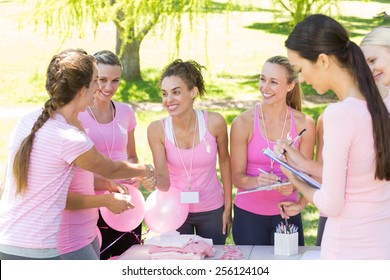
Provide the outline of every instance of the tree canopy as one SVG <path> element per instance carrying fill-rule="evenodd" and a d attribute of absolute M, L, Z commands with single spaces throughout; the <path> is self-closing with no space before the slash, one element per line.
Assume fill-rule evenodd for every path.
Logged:
<path fill-rule="evenodd" d="M 63 38 L 75 33 L 84 36 L 84 31 L 89 25 L 95 33 L 100 23 L 107 22 L 114 22 L 117 32 L 116 49 L 116 53 L 121 57 L 123 65 L 123 78 L 130 81 L 142 79 L 140 68 L 140 59 L 139 52 L 141 42 L 157 23 L 161 25 L 164 30 L 170 29 L 175 31 L 176 36 L 176 48 L 179 48 L 179 41 L 181 34 L 181 22 L 183 15 L 188 15 L 191 23 L 194 17 L 208 12 L 212 5 L 212 0 L 36 0 L 34 12 L 34 20 L 36 25 L 44 23 L 49 33 L 58 33 Z"/>

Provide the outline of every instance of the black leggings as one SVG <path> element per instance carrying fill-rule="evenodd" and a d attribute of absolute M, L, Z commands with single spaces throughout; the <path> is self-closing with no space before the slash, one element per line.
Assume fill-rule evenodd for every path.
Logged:
<path fill-rule="evenodd" d="M 222 235 L 222 229 L 223 225 L 222 218 L 224 207 L 222 206 L 221 208 L 214 210 L 205 212 L 193 213 L 189 213 L 189 214 L 185 222 L 177 231 L 183 234 L 196 234 L 204 238 L 209 238 L 213 240 L 213 245 L 224 245 L 226 240 L 226 235 Z"/>
<path fill-rule="evenodd" d="M 236 245 L 274 245 L 274 235 L 276 227 L 283 220 L 280 215 L 266 216 L 255 214 L 244 210 L 234 205 L 234 217 L 232 231 L 234 241 Z M 298 225 L 298 232 L 299 246 L 304 246 L 304 238 L 301 214 L 289 218 L 287 223 Z"/>
<path fill-rule="evenodd" d="M 98 226 L 101 232 L 102 238 L 102 243 L 101 250 L 104 251 L 100 255 L 100 260 L 106 260 L 113 256 L 118 256 L 125 252 L 130 247 L 135 244 L 139 244 L 142 237 L 141 238 L 142 227 L 142 223 L 136 228 L 131 232 L 124 233 L 111 228 L 104 220 L 101 215 L 99 210 L 99 215 Z M 113 245 L 112 243 L 116 240 L 117 240 Z M 138 235 L 138 240 L 137 238 L 135 235 Z"/>

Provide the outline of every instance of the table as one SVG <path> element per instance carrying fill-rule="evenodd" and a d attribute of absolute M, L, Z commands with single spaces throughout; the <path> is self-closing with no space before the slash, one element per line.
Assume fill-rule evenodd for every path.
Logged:
<path fill-rule="evenodd" d="M 298 254 L 291 256 L 286 256 L 274 255 L 274 246 L 263 246 L 241 245 L 236 246 L 232 245 L 226 245 L 226 247 L 230 247 L 238 249 L 242 252 L 243 259 L 248 260 L 289 260 L 312 259 L 319 259 L 320 247 L 316 246 L 299 246 Z M 149 250 L 152 245 L 134 245 L 125 252 L 120 256 L 116 259 L 123 260 L 150 260 Z M 206 257 L 205 260 L 220 260 L 226 251 L 225 250 L 225 245 L 214 245 L 216 252 L 214 257 Z"/>

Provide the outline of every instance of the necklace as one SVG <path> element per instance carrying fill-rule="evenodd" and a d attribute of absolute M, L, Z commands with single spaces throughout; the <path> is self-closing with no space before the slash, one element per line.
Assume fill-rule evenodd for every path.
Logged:
<path fill-rule="evenodd" d="M 189 173 L 188 171 L 184 161 L 181 154 L 179 147 L 178 141 L 177 141 L 174 129 L 172 124 L 172 129 L 174 138 L 176 145 L 175 145 L 177 150 L 183 166 L 187 176 L 188 182 L 188 189 L 190 192 L 191 188 L 191 179 L 193 162 L 193 158 L 195 142 L 196 134 L 198 123 L 197 115 L 195 111 L 195 118 L 196 118 L 194 130 L 194 134 L 192 146 L 191 157 Z"/>
<path fill-rule="evenodd" d="M 265 136 L 268 148 L 270 149 L 270 146 L 267 133 L 264 117 L 263 110 L 262 108 L 263 104 L 261 104 L 260 108 L 262 120 L 263 128 L 264 128 Z M 287 121 L 288 112 L 288 108 L 287 106 L 286 111 L 285 118 L 283 128 L 279 139 L 281 139 L 283 136 Z M 271 173 L 273 173 L 274 167 L 274 160 L 272 159 L 270 159 Z"/>
<path fill-rule="evenodd" d="M 112 109 L 112 141 L 111 148 L 109 151 L 107 140 L 104 134 L 101 129 L 100 124 L 97 119 L 92 110 L 90 106 L 87 107 L 90 114 L 95 121 L 97 125 L 101 135 L 102 135 L 105 145 L 109 158 L 111 158 L 112 153 L 115 141 L 115 131 L 114 118 L 115 116 L 113 103 L 110 101 L 111 106 L 110 106 Z"/>

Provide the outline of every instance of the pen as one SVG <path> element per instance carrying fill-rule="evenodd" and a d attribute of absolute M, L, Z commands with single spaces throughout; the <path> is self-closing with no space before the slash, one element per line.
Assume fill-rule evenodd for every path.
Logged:
<path fill-rule="evenodd" d="M 291 146 L 303 135 L 306 130 L 306 128 L 305 128 L 290 142 L 289 146 Z"/>
<path fill-rule="evenodd" d="M 288 222 L 286 217 L 283 219 L 285 220 L 286 228 L 286 233 L 290 233 L 289 228 Z M 284 207 L 285 206 L 281 205 L 282 210 L 284 214 L 286 214 L 284 208 Z"/>
<path fill-rule="evenodd" d="M 291 146 L 303 135 L 306 130 L 306 128 L 304 128 L 289 144 L 289 146 Z M 286 153 L 286 150 L 282 150 L 284 151 L 280 154 L 279 154 L 278 158 L 279 158 Z"/>
<path fill-rule="evenodd" d="M 258 168 L 259 171 L 264 174 L 269 174 L 269 173 L 265 171 L 260 168 Z M 280 179 L 276 180 L 280 183 L 282 183 L 282 180 Z"/>

